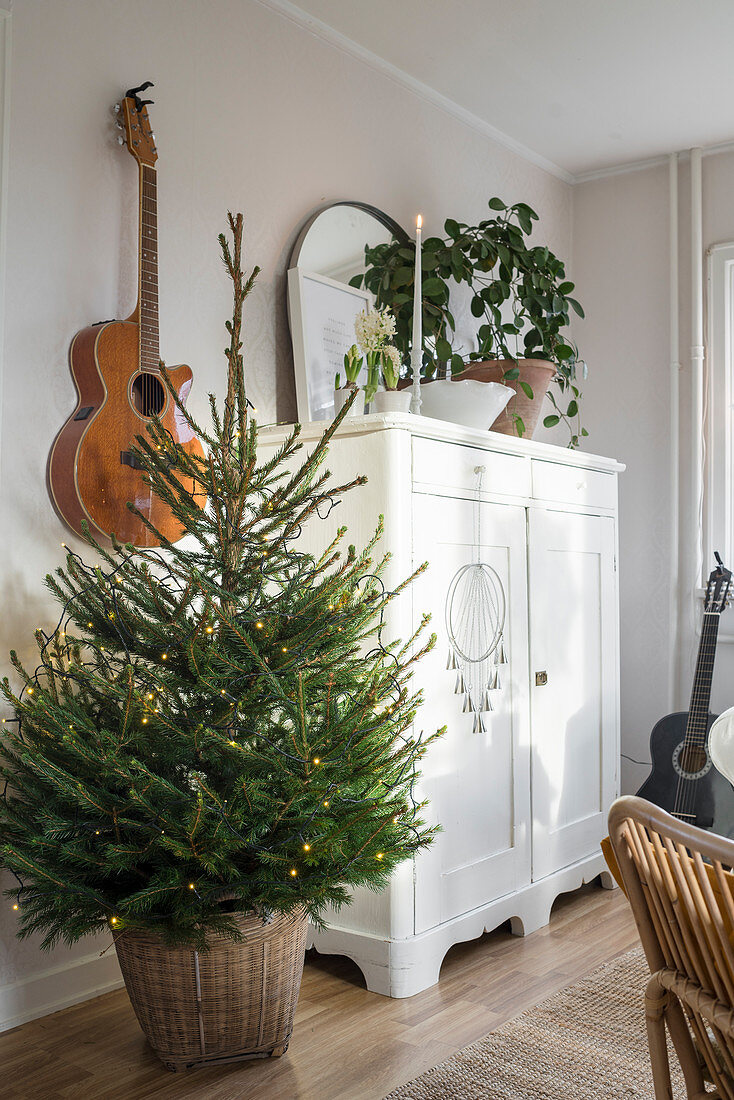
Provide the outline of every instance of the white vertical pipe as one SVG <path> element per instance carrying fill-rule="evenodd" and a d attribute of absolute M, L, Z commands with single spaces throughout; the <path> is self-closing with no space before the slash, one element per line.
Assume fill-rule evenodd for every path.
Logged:
<path fill-rule="evenodd" d="M 680 414 L 679 389 L 680 359 L 679 321 L 679 253 L 678 230 L 679 203 L 678 194 L 678 153 L 672 153 L 669 157 L 669 204 L 670 300 L 669 304 L 670 322 L 670 555 L 668 686 L 669 712 L 678 709 L 677 684 L 679 569 L 679 505 L 680 489 L 679 480 Z"/>
<path fill-rule="evenodd" d="M 702 583 L 703 565 L 704 416 L 703 377 L 704 346 L 703 339 L 703 252 L 701 148 L 693 148 L 690 154 L 691 176 L 691 417 L 692 452 L 691 481 L 691 514 L 693 534 L 692 613 L 694 625 L 698 618 L 697 592 Z"/>

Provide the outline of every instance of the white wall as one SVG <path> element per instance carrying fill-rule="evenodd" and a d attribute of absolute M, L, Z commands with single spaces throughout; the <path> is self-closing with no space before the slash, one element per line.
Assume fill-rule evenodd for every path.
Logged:
<path fill-rule="evenodd" d="M 622 724 L 623 753 L 647 760 L 647 738 L 654 721 L 665 712 L 667 685 L 668 482 L 669 396 L 666 386 L 668 366 L 668 249 L 667 168 L 610 177 L 575 187 L 574 199 L 574 237 L 573 274 L 587 319 L 577 327 L 577 338 L 590 368 L 584 391 L 583 413 L 593 449 L 613 455 L 628 466 L 620 478 L 620 561 Z M 645 770 L 622 762 L 623 790 L 635 789 Z"/>
<path fill-rule="evenodd" d="M 649 761 L 648 739 L 653 723 L 668 711 L 668 670 L 671 636 L 668 602 L 670 578 L 670 397 L 668 167 L 663 165 L 577 185 L 574 190 L 574 234 L 573 273 L 588 316 L 578 333 L 591 368 L 583 405 L 595 450 L 613 454 L 629 466 L 620 480 L 620 556 L 623 753 L 642 761 Z M 703 605 L 692 606 L 693 569 L 692 544 L 695 520 L 690 503 L 691 444 L 690 439 L 690 172 L 687 157 L 679 167 L 680 359 L 681 432 L 678 442 L 681 481 L 680 546 L 681 555 L 680 626 L 675 692 L 679 708 L 688 709 Z M 734 155 L 728 153 L 703 157 L 704 249 L 718 242 L 734 240 Z M 718 647 L 711 708 L 716 714 L 734 703 L 734 644 L 724 642 Z M 623 791 L 635 791 L 649 769 L 622 759 Z M 734 634 L 733 611 L 728 611 L 722 621 L 722 634 Z M 714 563 L 703 562 L 706 576 Z"/>
<path fill-rule="evenodd" d="M 8 279 L 0 500 L 2 539 L 0 655 L 13 646 L 30 656 L 35 625 L 53 626 L 56 611 L 42 589 L 42 577 L 60 562 L 60 540 L 72 540 L 52 512 L 45 486 L 45 461 L 51 441 L 75 404 L 66 356 L 73 333 L 91 321 L 128 314 L 134 306 L 136 181 L 133 160 L 115 144 L 109 107 L 126 87 L 154 79 L 152 116 L 159 149 L 159 203 L 161 350 L 168 363 L 189 362 L 195 371 L 194 412 L 203 415 L 207 390 L 221 390 L 225 370 L 223 321 L 229 314 L 228 287 L 215 244 L 229 208 L 246 214 L 247 260 L 264 268 L 246 311 L 247 384 L 264 421 L 294 415 L 292 365 L 285 313 L 285 264 L 299 224 L 312 208 L 330 198 L 355 197 L 382 207 L 405 225 L 420 208 L 428 231 L 438 230 L 446 215 L 469 221 L 484 216 L 489 195 L 526 201 L 540 213 L 542 238 L 562 257 L 571 248 L 571 189 L 373 70 L 252 0 L 20 0 L 13 6 L 13 59 L 7 264 Z M 90 942 L 43 957 L 34 942 L 17 943 L 10 903 L 0 900 L 0 1027 L 98 991 L 117 978 L 111 954 L 95 962 L 98 945 Z M 88 960 L 70 972 L 72 959 Z"/>

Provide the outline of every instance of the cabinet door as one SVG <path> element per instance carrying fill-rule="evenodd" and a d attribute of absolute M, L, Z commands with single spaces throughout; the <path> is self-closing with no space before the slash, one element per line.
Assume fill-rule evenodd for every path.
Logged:
<path fill-rule="evenodd" d="M 529 577 L 533 833 L 532 840 L 533 879 L 541 878 L 598 850 L 599 841 L 607 834 L 606 815 L 617 788 L 618 718 L 617 600 L 616 595 L 614 519 L 540 510 L 529 513 Z"/>
<path fill-rule="evenodd" d="M 439 635 L 436 647 L 421 664 L 415 680 L 424 690 L 425 703 L 418 715 L 417 726 L 427 732 L 446 724 L 446 735 L 433 745 L 423 762 L 420 794 L 428 799 L 427 819 L 443 827 L 432 847 L 416 859 L 416 933 L 425 930 L 514 891 L 530 882 L 527 596 L 526 515 L 524 508 L 416 494 L 413 499 L 414 564 L 427 560 L 430 567 L 412 588 L 415 623 L 424 611 L 432 612 L 431 628 Z M 497 571 L 506 592 L 507 614 L 504 638 L 508 664 L 500 668 L 501 689 L 490 693 L 495 710 L 484 715 L 486 732 L 473 733 L 473 715 L 461 712 L 465 696 L 455 693 L 458 672 L 447 670 L 448 643 L 444 608 L 449 586 L 458 569 L 474 560 L 475 508 L 481 508 L 480 557 Z"/>

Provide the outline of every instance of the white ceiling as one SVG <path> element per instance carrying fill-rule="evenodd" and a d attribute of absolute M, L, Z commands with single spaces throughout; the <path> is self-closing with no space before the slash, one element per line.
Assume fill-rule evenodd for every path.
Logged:
<path fill-rule="evenodd" d="M 571 177 L 699 145 L 707 146 L 734 141 L 734 0 L 296 0 L 262 0 L 296 18 L 301 10 L 327 26 L 311 25 L 320 34 L 328 27 L 349 40 L 368 61 L 367 51 L 472 115 L 487 129 L 496 131 Z"/>

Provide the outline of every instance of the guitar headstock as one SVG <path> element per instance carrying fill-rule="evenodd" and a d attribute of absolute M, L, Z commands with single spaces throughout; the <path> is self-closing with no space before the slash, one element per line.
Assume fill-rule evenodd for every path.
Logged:
<path fill-rule="evenodd" d="M 722 613 L 729 603 L 732 584 L 732 572 L 724 567 L 718 552 L 716 552 L 717 566 L 711 573 L 707 583 L 704 608 L 706 612 Z"/>
<path fill-rule="evenodd" d="M 129 151 L 139 164 L 154 167 L 157 160 L 157 150 L 155 144 L 155 137 L 148 117 L 147 104 L 153 101 L 141 101 L 136 93 L 142 89 L 133 89 L 126 94 L 121 103 L 121 112 L 124 126 L 125 140 Z"/>

